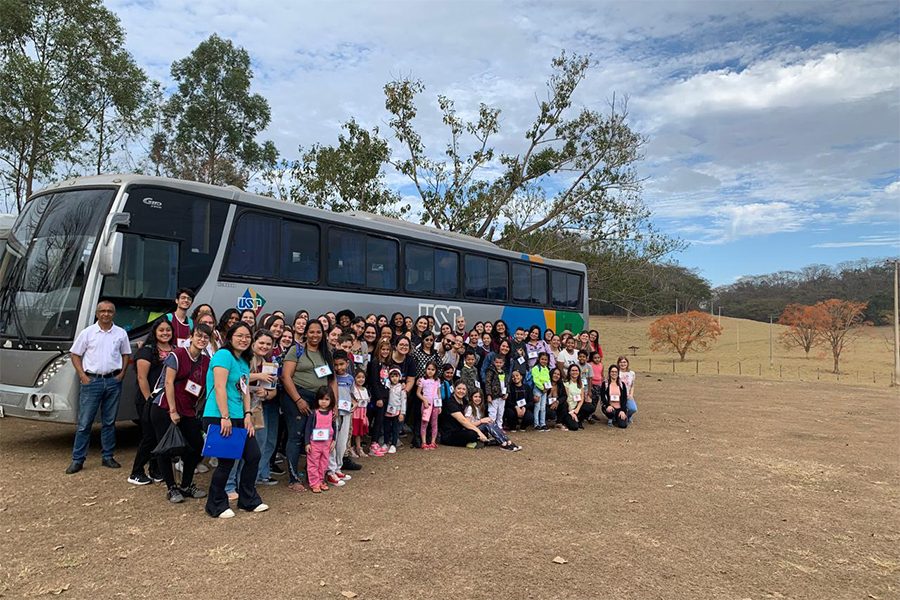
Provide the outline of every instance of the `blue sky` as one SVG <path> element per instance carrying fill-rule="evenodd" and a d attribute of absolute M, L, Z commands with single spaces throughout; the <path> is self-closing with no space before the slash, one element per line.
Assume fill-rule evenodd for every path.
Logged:
<path fill-rule="evenodd" d="M 648 178 L 643 195 L 658 228 L 691 242 L 689 249 L 674 258 L 720 286 L 741 276 L 867 257 L 898 255 L 900 244 L 900 6 L 897 2 L 470 2 L 402 1 L 306 3 L 283 2 L 110 0 L 106 4 L 119 15 L 128 33 L 127 47 L 151 76 L 170 85 L 169 66 L 214 31 L 237 42 L 250 52 L 256 72 L 253 89 L 269 98 L 274 119 L 264 137 L 274 140 L 285 157 L 296 158 L 298 145 L 335 142 L 342 123 L 351 118 L 386 133 L 382 86 L 395 75 L 412 75 L 426 83 L 417 124 L 430 154 L 440 155 L 447 141 L 435 100 L 439 93 L 453 98 L 461 115 L 470 117 L 482 101 L 502 109 L 502 130 L 496 141 L 497 150 L 515 153 L 523 144 L 523 133 L 535 116 L 535 93 L 542 93 L 552 57 L 562 50 L 592 54 L 597 63 L 577 91 L 576 104 L 599 110 L 613 94 L 630 96 L 631 124 L 650 138 L 640 173 Z M 413 192 L 401 175 L 387 172 L 388 183 L 407 196 Z"/>

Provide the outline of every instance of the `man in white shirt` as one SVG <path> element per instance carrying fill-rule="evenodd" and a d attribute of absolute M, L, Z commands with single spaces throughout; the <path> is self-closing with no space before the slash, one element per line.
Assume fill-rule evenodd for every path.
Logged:
<path fill-rule="evenodd" d="M 73 451 L 72 464 L 65 470 L 68 475 L 82 470 L 88 452 L 91 429 L 98 410 L 101 415 L 102 465 L 111 468 L 120 468 L 120 464 L 113 458 L 116 436 L 115 425 L 123 381 L 129 362 L 131 349 L 127 334 L 123 328 L 114 325 L 115 305 L 108 301 L 100 301 L 96 311 L 97 322 L 79 333 L 71 348 L 72 362 L 81 382 L 79 397 L 79 416 Z"/>
<path fill-rule="evenodd" d="M 570 365 L 578 363 L 577 351 L 575 349 L 575 338 L 572 336 L 568 336 L 565 341 L 565 349 L 559 352 L 556 357 L 556 365 L 563 370 L 564 375 L 567 379 L 567 370 Z"/>
<path fill-rule="evenodd" d="M 462 315 L 457 316 L 455 321 L 456 329 L 453 334 L 455 335 L 465 341 L 468 333 L 466 330 L 466 318 Z"/>

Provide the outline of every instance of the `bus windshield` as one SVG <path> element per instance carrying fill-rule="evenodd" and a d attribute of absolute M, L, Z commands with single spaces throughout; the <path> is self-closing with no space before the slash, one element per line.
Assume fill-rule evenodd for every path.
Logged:
<path fill-rule="evenodd" d="M 23 342 L 37 338 L 73 339 L 82 289 L 96 240 L 116 192 L 112 189 L 83 189 L 42 195 L 30 201 L 16 220 L 7 243 L 8 262 L 0 292 L 0 336 L 16 338 Z"/>

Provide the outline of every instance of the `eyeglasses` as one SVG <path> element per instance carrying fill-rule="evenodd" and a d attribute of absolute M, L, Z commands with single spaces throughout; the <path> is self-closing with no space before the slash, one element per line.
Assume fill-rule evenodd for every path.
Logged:
<path fill-rule="evenodd" d="M 198 334 L 194 334 L 194 337 L 201 341 L 207 341 L 211 338 L 209 336 L 205 334 L 197 333 Z"/>
<path fill-rule="evenodd" d="M 234 336 L 233 334 L 233 339 L 243 340 L 247 340 L 251 339 L 251 335 L 247 334 L 235 334 Z"/>

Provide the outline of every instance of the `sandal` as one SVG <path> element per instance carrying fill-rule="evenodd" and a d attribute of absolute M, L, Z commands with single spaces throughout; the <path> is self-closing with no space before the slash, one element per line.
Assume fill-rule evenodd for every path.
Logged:
<path fill-rule="evenodd" d="M 310 488 L 313 493 L 321 493 L 322 491 L 322 489 L 318 486 L 314 486 Z"/>
<path fill-rule="evenodd" d="M 323 483 L 320 487 L 321 491 L 326 491 L 329 489 L 327 485 Z"/>
<path fill-rule="evenodd" d="M 288 485 L 289 489 L 293 491 L 298 493 L 307 491 L 306 490 L 306 488 L 304 488 L 303 484 L 299 482 L 296 482 Z"/>
<path fill-rule="evenodd" d="M 351 448 L 349 451 L 349 456 L 352 458 L 360 458 L 360 457 L 355 448 Z"/>

